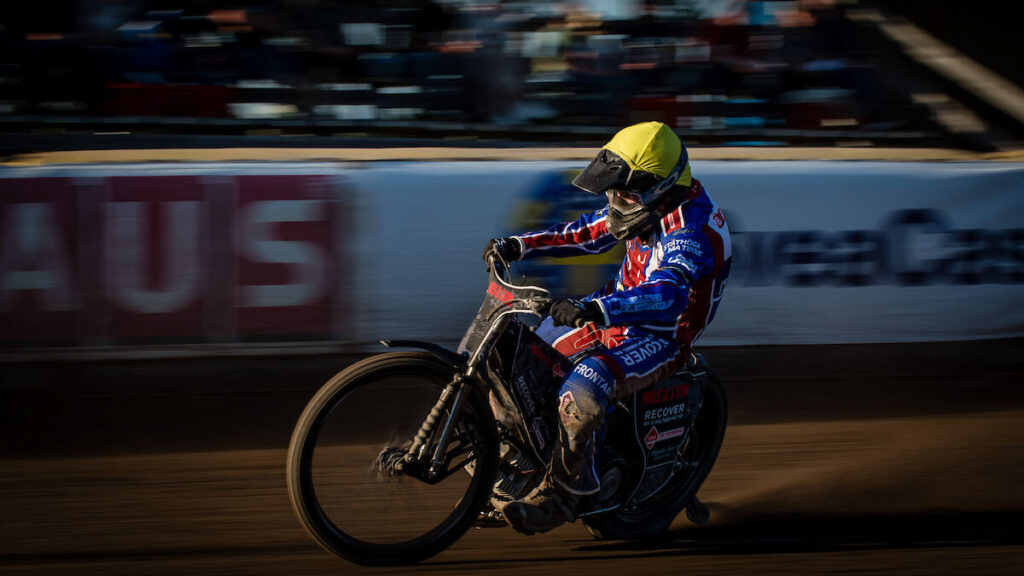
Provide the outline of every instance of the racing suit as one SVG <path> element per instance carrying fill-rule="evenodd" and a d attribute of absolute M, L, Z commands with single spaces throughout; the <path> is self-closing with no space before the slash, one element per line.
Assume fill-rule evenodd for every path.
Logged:
<path fill-rule="evenodd" d="M 597 302 L 603 315 L 602 327 L 590 322 L 579 328 L 556 326 L 548 316 L 535 332 L 576 364 L 559 389 L 560 444 L 551 462 L 551 479 L 573 495 L 593 494 L 600 488 L 594 460 L 604 416 L 617 399 L 636 392 L 675 372 L 688 359 L 690 348 L 714 317 L 730 271 L 732 255 L 728 226 L 722 212 L 695 179 L 678 207 L 665 215 L 648 237 L 627 240 L 625 257 L 617 276 L 602 289 L 583 299 Z M 512 236 L 522 244 L 522 258 L 575 256 L 607 252 L 618 242 L 604 227 L 608 206 L 570 222 L 558 224 L 545 230 Z"/>

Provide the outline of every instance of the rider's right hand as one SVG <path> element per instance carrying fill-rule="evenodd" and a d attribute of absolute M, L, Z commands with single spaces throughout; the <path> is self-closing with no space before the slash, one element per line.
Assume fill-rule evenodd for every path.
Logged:
<path fill-rule="evenodd" d="M 492 252 L 496 254 L 505 262 L 510 262 L 518 260 L 521 256 L 521 245 L 519 241 L 513 238 L 491 238 L 485 247 L 483 253 L 483 258 L 486 262 L 489 256 Z"/>
<path fill-rule="evenodd" d="M 578 328 L 589 322 L 595 322 L 599 323 L 604 321 L 604 315 L 598 304 L 592 301 L 583 301 L 575 299 L 558 299 L 553 302 L 550 308 L 549 313 L 555 326 L 566 326 Z"/>

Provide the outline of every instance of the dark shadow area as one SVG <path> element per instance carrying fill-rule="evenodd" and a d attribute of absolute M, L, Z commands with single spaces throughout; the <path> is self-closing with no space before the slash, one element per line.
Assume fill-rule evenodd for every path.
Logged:
<path fill-rule="evenodd" d="M 1024 339 L 1003 339 L 965 342 L 801 346 L 722 347 L 704 350 L 705 356 L 721 376 L 729 398 L 731 424 L 899 417 L 1008 410 L 1024 406 L 1024 388 L 1018 384 L 1024 380 Z"/>
<path fill-rule="evenodd" d="M 571 548 L 572 553 L 558 558 L 546 558 L 543 562 L 558 565 L 586 560 L 624 560 L 646 561 L 653 565 L 664 566 L 665 559 L 677 559 L 681 562 L 701 558 L 807 554 L 820 554 L 833 552 L 860 553 L 873 557 L 872 552 L 897 551 L 924 553 L 933 550 L 966 550 L 983 547 L 1019 546 L 1024 543 L 1024 531 L 1021 527 L 1022 514 L 1014 513 L 937 513 L 911 516 L 853 516 L 831 515 L 797 517 L 791 516 L 754 516 L 718 525 L 695 526 L 670 531 L 663 538 L 638 541 L 614 541 L 589 543 Z M 530 565 L 537 562 L 537 558 L 527 555 L 522 557 L 495 559 L 503 565 Z M 428 561 L 423 565 L 457 567 L 474 563 L 458 561 Z M 1007 574 L 1015 562 L 1010 553 L 1006 561 Z M 794 564 L 793 573 L 804 573 L 806 569 Z"/>
<path fill-rule="evenodd" d="M 0 430 L 5 440 L 0 446 L 0 458 L 60 457 L 157 452 L 197 451 L 287 446 L 292 428 L 305 404 L 320 385 L 351 362 L 354 358 L 314 357 L 174 360 L 170 361 L 29 363 L 0 365 L 0 380 L 5 388 L 0 409 Z"/>
<path fill-rule="evenodd" d="M 331 376 L 361 357 L 357 354 L 266 358 L 218 358 L 136 361 L 40 361 L 0 364 L 0 436 L 0 458 L 70 457 L 97 455 L 287 447 L 293 426 L 313 393 Z M 703 353 L 722 377 L 730 404 L 730 425 L 762 423 L 898 417 L 1010 410 L 1024 406 L 1024 362 L 1021 339 L 991 341 L 896 345 L 753 347 L 704 348 Z"/>
<path fill-rule="evenodd" d="M 109 560 L 126 561 L 138 560 L 151 562 L 168 561 L 185 556 L 195 559 L 214 558 L 221 557 L 225 555 L 250 556 L 266 553 L 283 554 L 298 553 L 308 550 L 308 546 L 289 545 L 271 546 L 248 546 L 240 545 L 232 548 L 214 547 L 187 547 L 171 550 L 156 547 L 149 549 L 133 550 L 100 550 L 89 552 L 73 552 L 40 554 L 24 553 L 0 554 L 0 567 L 6 565 L 22 567 L 35 564 L 44 565 L 55 563 L 84 563 Z"/>
<path fill-rule="evenodd" d="M 974 3 L 966 15 L 963 2 L 956 0 L 935 0 L 926 3 L 913 0 L 874 0 L 878 5 L 890 12 L 905 17 L 928 32 L 1019 86 L 1024 85 L 1024 74 L 1014 50 L 1008 50 L 1003 38 L 1012 37 L 1020 27 L 1018 19 L 1006 16 L 1008 7 L 1006 3 L 989 0 Z M 953 14 L 965 17 L 949 17 Z"/>
<path fill-rule="evenodd" d="M 626 556 L 650 557 L 663 556 L 792 554 L 849 551 L 903 550 L 933 548 L 963 548 L 987 546 L 1015 546 L 1024 544 L 1024 514 L 1018 511 L 995 513 L 928 513 L 911 516 L 853 516 L 823 514 L 819 516 L 753 516 L 737 518 L 720 525 L 712 524 L 671 530 L 663 539 L 638 542 L 613 542 L 580 546 L 574 550 L 581 552 L 616 552 Z"/>

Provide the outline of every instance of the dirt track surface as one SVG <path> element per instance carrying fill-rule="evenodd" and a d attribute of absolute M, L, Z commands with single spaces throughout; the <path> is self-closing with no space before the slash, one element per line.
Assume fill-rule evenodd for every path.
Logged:
<path fill-rule="evenodd" d="M 446 574 L 462 572 L 544 574 L 559 572 L 645 574 L 1024 574 L 1024 391 L 1018 390 L 1024 371 L 1020 340 L 991 343 L 844 348 L 708 350 L 708 358 L 722 373 L 731 402 L 730 427 L 718 462 L 700 495 L 712 509 L 711 523 L 698 527 L 679 517 L 665 540 L 646 542 L 597 541 L 577 523 L 537 537 L 520 536 L 507 529 L 473 530 L 449 550 L 414 568 L 367 569 L 354 566 L 321 551 L 302 530 L 290 508 L 285 490 L 284 457 L 291 426 L 316 386 L 349 359 L 325 357 L 118 363 L 28 363 L 0 365 L 0 428 L 6 441 L 0 447 L 0 574 Z"/>

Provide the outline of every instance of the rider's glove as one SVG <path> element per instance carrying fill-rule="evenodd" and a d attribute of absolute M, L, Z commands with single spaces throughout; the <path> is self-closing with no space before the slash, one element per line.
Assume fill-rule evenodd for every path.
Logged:
<path fill-rule="evenodd" d="M 588 322 L 603 322 L 604 316 L 598 304 L 593 301 L 583 301 L 572 299 L 560 299 L 553 302 L 550 309 L 550 314 L 555 326 L 562 326 L 579 327 Z"/>
<path fill-rule="evenodd" d="M 521 256 L 521 245 L 519 240 L 512 238 L 494 238 L 489 240 L 483 251 L 483 259 L 487 261 L 488 255 L 494 252 L 505 262 L 517 261 Z"/>

